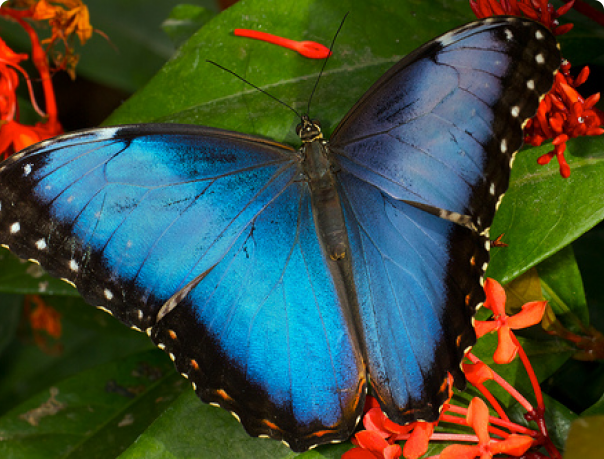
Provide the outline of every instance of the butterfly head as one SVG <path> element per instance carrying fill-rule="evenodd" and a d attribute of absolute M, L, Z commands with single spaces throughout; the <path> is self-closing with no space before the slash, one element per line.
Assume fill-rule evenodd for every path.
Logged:
<path fill-rule="evenodd" d="M 301 123 L 297 125 L 296 130 L 297 135 L 299 136 L 303 143 L 308 143 L 313 141 L 317 139 L 322 139 L 323 137 L 320 126 L 319 122 L 316 120 L 312 120 L 306 115 L 301 116 Z"/>

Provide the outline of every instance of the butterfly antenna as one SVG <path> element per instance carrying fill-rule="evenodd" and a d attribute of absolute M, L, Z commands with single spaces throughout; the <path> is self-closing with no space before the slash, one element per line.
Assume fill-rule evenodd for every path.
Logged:
<path fill-rule="evenodd" d="M 223 70 L 229 73 L 239 79 L 245 83 L 278 102 L 292 111 L 296 114 L 298 118 L 302 118 L 298 111 L 297 111 L 292 107 L 271 94 L 252 83 L 234 72 L 222 66 L 215 62 L 210 60 L 206 60 L 206 62 L 210 63 Z"/>
<path fill-rule="evenodd" d="M 329 59 L 331 57 L 333 48 L 336 40 L 340 32 L 349 13 L 347 12 L 341 22 L 332 40 L 331 44 L 329 48 L 329 53 L 327 58 L 325 58 L 324 62 L 318 77 L 316 81 L 313 89 L 309 98 L 306 114 L 310 114 L 310 108 L 313 97 L 317 89 L 320 80 Z"/>

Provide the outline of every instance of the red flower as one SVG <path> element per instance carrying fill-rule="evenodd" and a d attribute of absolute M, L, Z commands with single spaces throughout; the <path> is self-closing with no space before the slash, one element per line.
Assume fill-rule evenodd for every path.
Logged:
<path fill-rule="evenodd" d="M 571 30 L 573 26 L 572 24 L 559 25 L 558 18 L 568 12 L 574 4 L 574 0 L 571 1 L 556 10 L 547 0 L 502 0 L 499 2 L 495 0 L 470 0 L 470 5 L 473 11 L 478 18 L 483 18 L 500 15 L 526 16 L 527 17 L 541 23 L 547 27 L 556 35 L 561 35 Z"/>
<path fill-rule="evenodd" d="M 506 294 L 502 286 L 495 280 L 487 278 L 485 282 L 484 289 L 487 297 L 484 306 L 494 312 L 493 321 L 475 321 L 475 328 L 477 337 L 481 337 L 487 333 L 494 331 L 498 331 L 499 343 L 493 358 L 496 363 L 509 363 L 514 359 L 518 351 L 518 345 L 514 336 L 512 330 L 524 328 L 534 325 L 540 322 L 545 310 L 547 302 L 541 301 L 529 302 L 523 306 L 521 312 L 512 316 L 508 316 L 505 311 Z"/>
<path fill-rule="evenodd" d="M 21 70 L 19 62 L 28 58 L 27 54 L 19 54 L 10 49 L 2 39 L 0 39 L 0 115 L 3 120 L 9 119 L 13 119 L 17 111 L 17 103 L 16 90 L 19 84 L 19 77 L 14 68 Z"/>
<path fill-rule="evenodd" d="M 20 151 L 20 150 L 40 141 L 57 135 L 62 133 L 62 127 L 57 123 L 54 124 L 49 121 L 45 123 L 38 123 L 34 126 L 24 125 L 16 121 L 9 121 L 4 123 L 0 123 L 0 160 L 5 159 L 13 153 Z"/>
<path fill-rule="evenodd" d="M 440 459 L 472 459 L 477 458 L 486 459 L 491 458 L 497 454 L 507 453 L 513 456 L 521 456 L 530 448 L 533 442 L 533 438 L 523 435 L 511 434 L 506 438 L 502 440 L 491 439 L 488 432 L 489 413 L 486 404 L 480 398 L 474 398 L 470 403 L 467 415 L 467 424 L 473 428 L 478 438 L 478 445 L 463 445 L 457 444 L 451 445 L 444 449 L 440 455 Z"/>
<path fill-rule="evenodd" d="M 398 459 L 402 453 L 402 448 L 397 444 L 391 444 L 376 431 L 368 430 L 357 432 L 352 442 L 358 446 L 358 448 L 354 448 L 346 452 L 342 455 L 342 459 Z"/>
<path fill-rule="evenodd" d="M 29 78 L 24 70 L 20 67 L 19 62 L 28 58 L 28 54 L 18 54 L 13 51 L 0 39 L 0 161 L 6 158 L 11 154 L 39 141 L 62 133 L 62 129 L 58 120 L 54 95 L 46 58 L 33 29 L 30 25 L 20 19 L 18 15 L 14 19 L 25 28 L 29 35 L 32 43 L 32 60 L 39 72 L 44 94 L 47 113 L 45 114 L 39 109 L 35 101 Z M 16 91 L 19 84 L 19 76 L 17 71 L 23 75 L 27 84 L 34 109 L 42 116 L 46 116 L 46 121 L 38 123 L 34 126 L 29 126 L 19 123 L 19 112 Z M 2 8 L 2 15 L 17 14 L 14 10 Z"/>
<path fill-rule="evenodd" d="M 546 139 L 553 138 L 554 149 L 538 159 L 538 163 L 543 165 L 549 163 L 554 156 L 560 164 L 560 173 L 565 178 L 570 177 L 570 169 L 564 157 L 567 140 L 571 138 L 588 135 L 600 135 L 604 133 L 602 126 L 604 119 L 601 112 L 594 107 L 601 95 L 597 93 L 585 99 L 574 89 L 584 83 L 589 75 L 589 68 L 585 66 L 576 79 L 572 78 L 569 73 L 570 67 L 569 61 L 564 61 L 557 76 L 553 87 L 540 104 L 536 117 L 527 122 L 525 129 L 525 141 L 534 146 L 539 146 Z"/>

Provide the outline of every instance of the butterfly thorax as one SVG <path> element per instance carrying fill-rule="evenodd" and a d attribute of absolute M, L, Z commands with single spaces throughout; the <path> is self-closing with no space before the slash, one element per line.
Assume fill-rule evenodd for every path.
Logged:
<path fill-rule="evenodd" d="M 319 125 L 305 116 L 297 130 L 303 142 L 301 150 L 303 172 L 310 190 L 312 208 L 316 228 L 324 250 L 327 257 L 332 260 L 339 260 L 345 257 L 348 246 L 348 237 L 346 233 L 345 223 L 341 203 L 336 184 L 336 178 L 333 170 L 330 151 L 327 143 L 323 139 Z"/>

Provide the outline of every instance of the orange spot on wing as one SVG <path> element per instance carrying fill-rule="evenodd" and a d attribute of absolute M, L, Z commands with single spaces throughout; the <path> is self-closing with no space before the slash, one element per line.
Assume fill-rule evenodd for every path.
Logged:
<path fill-rule="evenodd" d="M 230 402 L 234 401 L 232 399 L 224 390 L 221 389 L 216 391 L 216 394 L 226 401 Z"/>
<path fill-rule="evenodd" d="M 269 428 L 273 430 L 281 430 L 277 425 L 265 419 L 261 421 Z"/>

